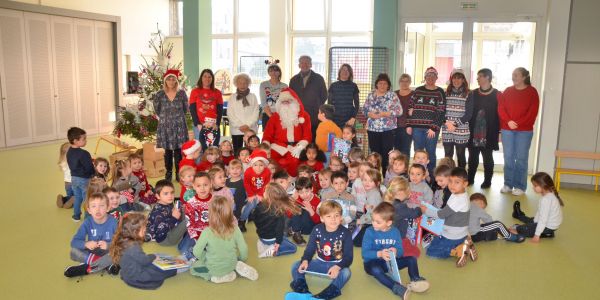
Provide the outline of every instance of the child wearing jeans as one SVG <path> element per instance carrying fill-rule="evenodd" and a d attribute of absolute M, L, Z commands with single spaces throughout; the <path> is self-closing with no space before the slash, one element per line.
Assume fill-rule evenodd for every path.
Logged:
<path fill-rule="evenodd" d="M 291 215 L 289 223 L 289 229 L 291 227 L 292 239 L 298 246 L 307 244 L 302 235 L 306 235 L 310 234 L 314 226 L 320 222 L 320 218 L 317 212 L 317 208 L 321 201 L 313 192 L 313 183 L 309 178 L 301 177 L 296 182 L 295 187 L 298 195 L 295 200 L 297 205 L 301 208 L 301 213 L 297 215 Z"/>
<path fill-rule="evenodd" d="M 385 202 L 381 202 L 372 212 L 373 226 L 368 228 L 363 239 L 362 248 L 362 255 L 364 263 L 364 268 L 367 273 L 375 278 L 381 283 L 402 299 L 406 299 L 410 291 L 421 292 L 425 292 L 429 287 L 429 283 L 419 275 L 417 260 L 414 256 L 403 256 L 403 250 L 400 232 L 396 227 L 392 226 L 394 215 L 394 208 L 392 204 Z M 386 274 L 389 271 L 386 262 L 392 259 L 395 259 L 399 269 L 408 268 L 410 282 L 407 287 L 403 286 L 401 282 L 396 282 Z"/>
<path fill-rule="evenodd" d="M 341 224 L 342 208 L 340 204 L 334 201 L 324 201 L 319 208 L 319 214 L 322 223 L 315 226 L 311 234 L 307 245 L 301 260 L 294 263 L 291 270 L 293 280 L 290 284 L 291 289 L 296 293 L 304 294 L 308 300 L 311 295 L 305 277 L 306 271 L 326 274 L 332 280 L 331 284 L 322 291 L 314 296 L 314 298 L 325 299 L 332 299 L 341 295 L 341 291 L 344 286 L 349 280 L 351 276 L 350 266 L 353 260 L 353 246 L 351 232 Z M 316 259 L 312 259 L 316 253 Z"/>
<path fill-rule="evenodd" d="M 66 155 L 71 143 L 67 142 L 62 144 L 60 148 L 58 164 L 63 173 L 65 192 L 66 192 L 65 196 L 58 193 L 56 203 L 58 208 L 72 208 L 74 201 L 74 195 L 72 186 L 71 181 L 71 175 L 69 167 L 67 161 Z"/>
<path fill-rule="evenodd" d="M 174 203 L 175 196 L 174 187 L 171 181 L 162 179 L 158 181 L 155 188 L 157 201 L 149 215 L 146 233 L 145 241 L 153 240 L 161 245 L 166 246 L 176 245 L 179 243 L 186 232 L 186 226 L 185 215 L 183 212 L 183 207 L 180 206 L 180 202 Z"/>
<path fill-rule="evenodd" d="M 81 276 L 106 269 L 111 266 L 111 259 L 108 253 L 108 249 L 117 228 L 117 220 L 107 214 L 108 210 L 108 198 L 102 193 L 94 193 L 88 197 L 86 209 L 92 217 L 86 217 L 71 241 L 71 250 L 70 255 L 72 260 L 82 263 L 80 265 L 68 267 L 63 274 L 67 277 L 74 277 Z M 110 268 L 109 273 L 116 274 L 115 268 Z"/>
<path fill-rule="evenodd" d="M 222 283 L 234 281 L 236 277 L 236 273 L 251 280 L 258 280 L 258 274 L 255 269 L 243 262 L 247 259 L 248 249 L 246 243 L 240 230 L 235 224 L 232 203 L 226 198 L 219 196 L 215 196 L 210 205 L 209 210 L 209 227 L 205 229 L 193 249 L 194 255 L 197 259 L 192 265 L 190 271 L 192 275 L 197 276 L 214 283 Z"/>
<path fill-rule="evenodd" d="M 192 249 L 198 239 L 202 233 L 209 225 L 209 220 L 208 216 L 210 203 L 212 200 L 212 187 L 209 175 L 205 172 L 199 172 L 194 176 L 193 188 L 196 194 L 184 204 L 185 210 L 185 214 L 188 220 L 187 225 L 187 232 L 182 239 L 178 246 L 179 250 L 186 259 L 189 260 L 193 258 Z"/>
<path fill-rule="evenodd" d="M 269 183 L 265 190 L 263 200 L 259 202 L 252 214 L 256 228 L 258 238 L 257 245 L 259 258 L 264 258 L 296 253 L 297 247 L 284 236 L 284 230 L 287 213 L 294 215 L 301 213 L 299 208 L 289 196 L 282 186 L 276 183 Z"/>
<path fill-rule="evenodd" d="M 76 127 L 72 127 L 68 130 L 67 135 L 70 145 L 71 145 L 67 152 L 66 157 L 69 169 L 71 173 L 71 186 L 73 190 L 74 198 L 74 208 L 72 218 L 73 222 L 79 222 L 81 215 L 81 206 L 86 196 L 86 190 L 90 179 L 95 173 L 94 167 L 90 153 L 82 148 L 87 144 L 87 138 L 86 133 L 83 129 Z"/>
<path fill-rule="evenodd" d="M 503 236 L 506 241 L 521 243 L 526 239 L 518 234 L 511 234 L 503 223 L 499 221 L 494 221 L 493 218 L 484 210 L 487 206 L 487 199 L 482 193 L 475 193 L 470 196 L 470 210 L 469 229 L 469 233 L 473 242 L 486 241 L 493 241 L 497 240 L 499 234 Z"/>
<path fill-rule="evenodd" d="M 461 168 L 454 168 L 451 173 L 448 187 L 452 193 L 446 207 L 435 212 L 427 209 L 425 206 L 421 206 L 421 210 L 428 216 L 445 220 L 442 234 L 434 238 L 428 248 L 426 254 L 435 258 L 446 258 L 452 256 L 457 257 L 456 264 L 457 267 L 464 267 L 467 262 L 467 255 L 474 262 L 477 258 L 477 253 L 474 248 L 473 243 L 468 236 L 469 214 L 469 199 L 466 190 L 468 183 L 468 179 L 467 172 Z"/>
<path fill-rule="evenodd" d="M 110 255 L 113 259 L 114 264 L 118 264 L 121 269 L 121 278 L 127 285 L 141 289 L 157 289 L 162 285 L 165 279 L 175 276 L 179 272 L 184 271 L 187 269 L 171 270 L 162 270 L 152 264 L 156 257 L 154 254 L 146 254 L 143 252 L 142 245 L 144 241 L 147 221 L 145 215 L 138 213 L 128 213 L 123 218 L 119 225 L 112 244 L 110 246 Z"/>

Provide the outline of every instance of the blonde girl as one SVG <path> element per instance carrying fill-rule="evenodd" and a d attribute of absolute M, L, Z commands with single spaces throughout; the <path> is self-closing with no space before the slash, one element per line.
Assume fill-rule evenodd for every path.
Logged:
<path fill-rule="evenodd" d="M 71 184 L 71 175 L 69 167 L 67 162 L 66 155 L 70 147 L 70 143 L 66 142 L 61 145 L 59 153 L 59 159 L 57 164 L 62 171 L 63 172 L 64 184 L 66 195 L 58 194 L 56 198 L 56 203 L 57 207 L 62 208 L 66 208 L 68 209 L 73 207 L 74 199 L 74 193 Z"/>
<path fill-rule="evenodd" d="M 212 195 L 216 197 L 217 196 L 221 196 L 225 198 L 230 201 L 232 208 L 234 204 L 234 200 L 233 195 L 230 189 L 226 185 L 226 181 L 227 179 L 226 174 L 224 169 L 218 167 L 214 167 L 210 169 L 208 173 L 211 180 L 212 188 Z"/>
<path fill-rule="evenodd" d="M 145 206 L 139 202 L 138 193 L 141 189 L 141 184 L 138 178 L 132 174 L 132 169 L 129 160 L 120 160 L 115 162 L 115 168 L 112 177 L 113 180 L 112 187 L 116 188 L 121 197 L 121 204 L 123 204 L 123 210 L 128 211 L 132 210 L 139 211 L 144 210 Z"/>
<path fill-rule="evenodd" d="M 405 256 L 414 256 L 418 257 L 420 255 L 420 251 L 416 245 L 417 232 L 419 220 L 418 219 L 422 213 L 419 207 L 411 208 L 407 206 L 411 193 L 409 181 L 402 177 L 395 177 L 390 182 L 384 197 L 384 201 L 393 204 L 395 211 L 393 221 L 393 225 L 399 229 L 402 239 Z"/>
<path fill-rule="evenodd" d="M 123 217 L 118 227 L 115 235 L 110 246 L 109 252 L 112 258 L 114 264 L 121 265 L 120 278 L 128 285 L 136 288 L 145 289 L 156 289 L 161 286 L 164 280 L 177 274 L 178 270 L 162 270 L 152 264 L 156 257 L 154 254 L 145 254 L 142 247 L 146 230 L 147 219 L 145 215 L 138 213 L 127 213 Z"/>
<path fill-rule="evenodd" d="M 382 176 L 380 171 L 370 168 L 365 171 L 361 177 L 361 182 L 365 192 L 365 197 L 357 198 L 356 205 L 357 203 L 357 217 L 359 217 L 357 223 L 362 227 L 360 231 L 353 241 L 355 246 L 360 247 L 362 246 L 362 239 L 367 228 L 371 226 L 372 220 L 371 212 L 377 205 L 383 201 L 383 195 L 385 191 L 385 186 L 382 186 Z"/>
<path fill-rule="evenodd" d="M 231 160 L 233 160 L 235 157 L 232 143 L 227 137 L 223 137 L 219 145 L 219 149 L 221 154 L 221 159 L 226 166 L 228 166 Z"/>
<path fill-rule="evenodd" d="M 227 199 L 220 196 L 215 196 L 209 206 L 209 227 L 204 230 L 193 249 L 194 256 L 198 259 L 193 264 L 190 270 L 192 275 L 198 276 L 215 283 L 232 282 L 236 277 L 236 273 L 243 277 L 253 280 L 258 280 L 258 274 L 256 270 L 243 262 L 247 259 L 248 249 L 242 234 L 238 227 L 233 214 L 233 208 L 231 202 Z"/>
<path fill-rule="evenodd" d="M 198 163 L 197 170 L 199 172 L 203 172 L 201 171 L 207 172 L 212 168 L 214 163 L 221 159 L 221 153 L 218 147 L 211 146 L 205 151 L 201 161 L 199 165 Z"/>

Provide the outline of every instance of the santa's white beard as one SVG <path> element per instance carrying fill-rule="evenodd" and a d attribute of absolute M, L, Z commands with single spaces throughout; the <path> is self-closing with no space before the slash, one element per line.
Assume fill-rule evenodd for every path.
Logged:
<path fill-rule="evenodd" d="M 276 104 L 277 113 L 280 115 L 281 123 L 283 128 L 292 128 L 299 124 L 299 119 L 298 114 L 300 110 L 299 105 L 296 101 L 292 101 L 292 102 L 288 104 L 284 104 L 279 101 Z"/>

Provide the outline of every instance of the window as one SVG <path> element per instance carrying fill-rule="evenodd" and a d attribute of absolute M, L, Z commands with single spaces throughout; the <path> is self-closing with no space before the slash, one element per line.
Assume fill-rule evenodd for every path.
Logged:
<path fill-rule="evenodd" d="M 255 82 L 256 81 L 252 74 L 252 70 L 241 65 L 243 57 L 266 56 L 269 52 L 269 0 L 212 0 L 211 4 L 212 8 L 212 68 L 215 72 L 221 69 L 226 69 L 233 75 L 241 71 L 249 73 Z"/>
<path fill-rule="evenodd" d="M 174 36 L 183 35 L 183 0 L 169 0 L 169 35 Z"/>
<path fill-rule="evenodd" d="M 372 0 L 291 0 L 292 8 L 292 20 L 290 28 L 292 58 L 289 76 L 299 72 L 298 59 L 301 55 L 309 55 L 312 59 L 313 70 L 327 78 L 328 53 L 329 47 L 340 46 L 371 46 L 372 42 L 373 4 Z"/>

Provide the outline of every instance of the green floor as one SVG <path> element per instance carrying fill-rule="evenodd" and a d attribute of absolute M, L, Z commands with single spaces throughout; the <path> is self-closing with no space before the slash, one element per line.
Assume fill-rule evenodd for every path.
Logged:
<path fill-rule="evenodd" d="M 65 267 L 72 264 L 68 256 L 70 240 L 79 225 L 70 220 L 71 210 L 59 209 L 55 206 L 55 195 L 63 191 L 62 173 L 56 165 L 59 143 L 0 152 L 0 180 L 4 194 L 0 203 L 1 250 L 4 258 L 0 280 L 1 299 L 32 299 L 42 297 L 48 299 L 200 299 L 281 299 L 289 289 L 290 274 L 289 269 L 292 263 L 301 256 L 302 249 L 294 255 L 272 259 L 259 260 L 256 255 L 256 235 L 252 224 L 245 236 L 250 250 L 248 263 L 258 269 L 260 277 L 255 283 L 241 278 L 232 283 L 219 285 L 209 283 L 185 273 L 166 281 L 162 288 L 155 291 L 143 291 L 128 287 L 117 277 L 94 275 L 85 277 L 81 283 L 61 275 Z M 480 257 L 476 263 L 469 262 L 465 268 L 457 269 L 451 260 L 436 260 L 423 256 L 419 259 L 420 273 L 430 281 L 432 287 L 427 293 L 411 295 L 413 299 L 572 299 L 596 298 L 593 287 L 600 285 L 600 240 L 595 229 L 600 228 L 600 192 L 564 189 L 561 194 L 566 204 L 564 222 L 554 240 L 543 240 L 541 244 L 514 244 L 500 241 L 477 244 Z M 394 299 L 393 295 L 363 271 L 359 248 L 355 250 L 355 259 L 352 268 L 352 277 L 339 299 Z M 501 174 L 495 174 L 493 187 L 485 193 L 489 200 L 488 213 L 510 225 L 516 222 L 510 216 L 512 202 L 516 197 L 500 194 L 502 179 Z M 525 212 L 533 214 L 539 197 L 530 193 L 521 197 L 522 207 Z M 177 253 L 175 248 L 163 248 L 155 244 L 145 244 L 146 252 Z M 310 278 L 309 284 L 315 292 L 326 285 L 326 280 Z M 107 155 L 113 149 L 105 145 L 100 147 L 99 155 Z M 97 139 L 89 138 L 87 150 L 93 152 Z M 408 277 L 404 270 L 403 279 Z"/>

